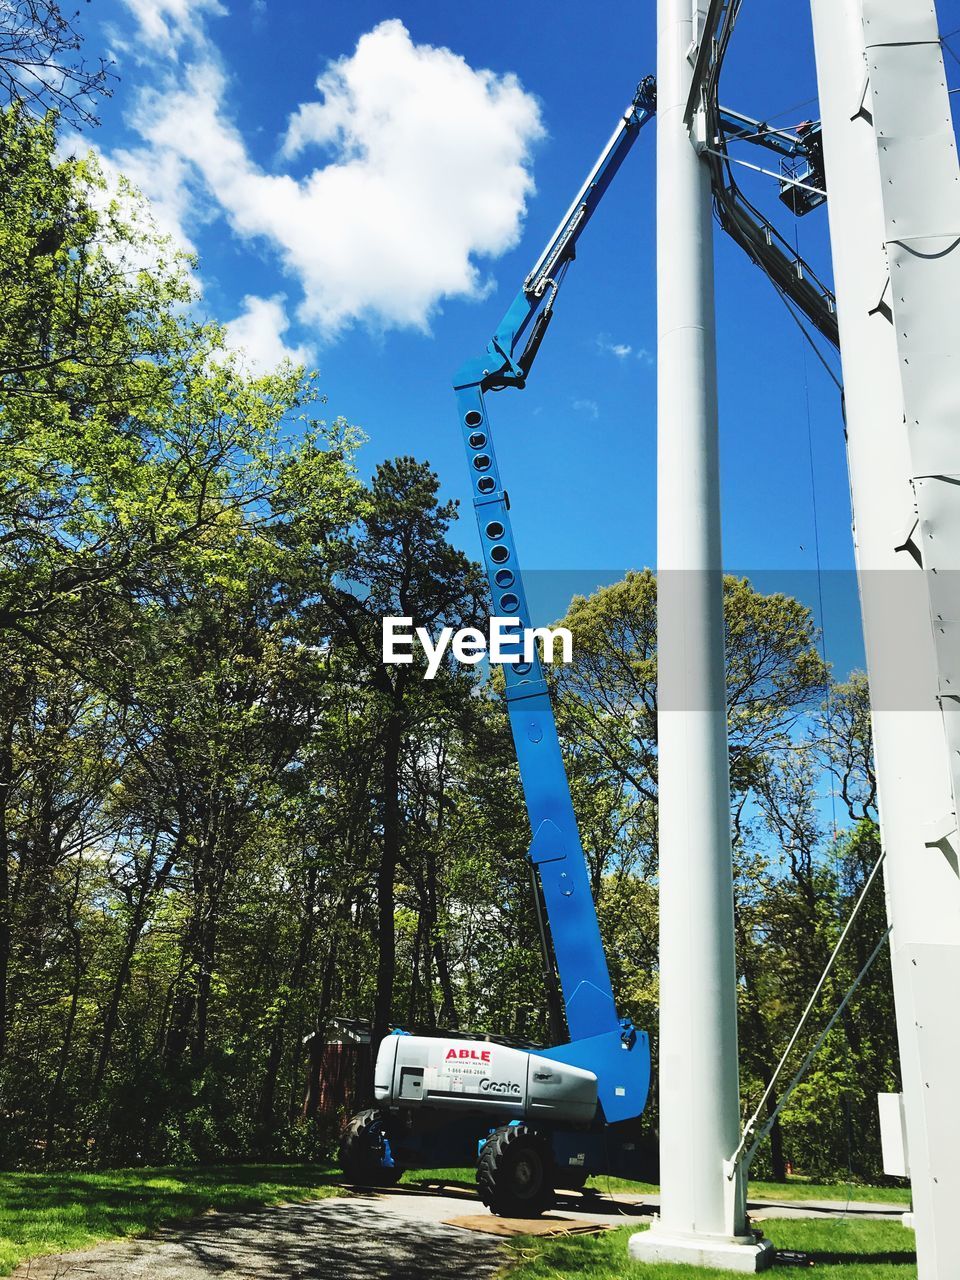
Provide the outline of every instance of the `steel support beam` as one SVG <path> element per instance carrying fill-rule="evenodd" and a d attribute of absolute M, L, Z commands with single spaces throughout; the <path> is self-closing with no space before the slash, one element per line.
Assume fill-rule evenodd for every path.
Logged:
<path fill-rule="evenodd" d="M 868 674 L 870 679 L 885 881 L 920 1280 L 954 1280 L 959 1275 L 960 1135 L 960 882 L 954 787 L 956 746 L 951 691 L 957 652 L 955 594 L 948 592 L 960 569 L 960 456 L 957 431 L 960 383 L 955 367 L 960 341 L 956 298 L 960 280 L 960 178 L 932 0 L 811 0 L 815 39 L 845 397 L 849 469 Z"/>
<path fill-rule="evenodd" d="M 724 649 L 711 192 L 709 169 L 699 160 L 683 117 L 693 77 L 692 55 L 708 12 L 705 0 L 658 0 L 658 732 L 660 944 L 660 1110 L 661 1213 L 651 1230 L 631 1237 L 630 1255 L 641 1262 L 681 1261 L 752 1273 L 768 1264 L 773 1251 L 748 1234 L 742 1190 L 729 1162 L 740 1138 L 736 987 Z"/>

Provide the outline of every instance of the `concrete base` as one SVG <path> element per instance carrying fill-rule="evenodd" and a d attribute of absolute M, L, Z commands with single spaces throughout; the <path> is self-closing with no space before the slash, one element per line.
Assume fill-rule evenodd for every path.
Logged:
<path fill-rule="evenodd" d="M 906 1212 L 901 1215 L 901 1222 L 904 1227 L 911 1230 L 915 1229 L 914 1213 L 912 1209 L 910 1211 Z"/>
<path fill-rule="evenodd" d="M 631 1259 L 641 1263 L 678 1263 L 743 1273 L 754 1274 L 768 1269 L 774 1261 L 775 1251 L 771 1242 L 762 1238 L 758 1240 L 753 1236 L 735 1237 L 687 1236 L 672 1234 L 659 1230 L 656 1222 L 650 1230 L 632 1235 L 627 1248 Z"/>

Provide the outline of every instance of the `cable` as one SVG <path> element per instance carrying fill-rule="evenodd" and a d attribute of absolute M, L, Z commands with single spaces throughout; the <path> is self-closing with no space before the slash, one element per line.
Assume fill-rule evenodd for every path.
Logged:
<path fill-rule="evenodd" d="M 765 229 L 769 246 L 771 234 L 784 244 L 783 238 L 751 204 L 742 193 L 733 175 L 732 162 L 764 172 L 769 172 L 729 156 L 725 137 L 720 123 L 717 93 L 719 76 L 733 22 L 724 23 L 717 37 L 713 63 L 708 76 L 708 91 L 704 96 L 708 102 L 712 98 L 716 116 L 718 145 L 723 149 L 719 152 L 712 152 L 721 162 L 714 165 L 714 188 L 718 219 L 725 229 L 731 230 L 724 218 L 724 211 L 730 216 L 719 196 L 718 185 L 723 187 L 725 196 L 735 208 L 738 201 L 753 214 L 758 224 Z M 871 872 L 843 929 L 818 983 L 756 1110 L 744 1129 L 739 1145 L 730 1162 L 736 1168 L 761 1114 L 809 1016 L 832 967 L 883 861 L 883 852 Z M 785 1104 L 875 959 L 889 934 L 888 929 L 857 976 L 818 1039 L 778 1101 L 772 1113 L 760 1130 L 742 1162 L 742 1170 L 746 1174 L 759 1145 L 769 1132 Z M 823 584 L 815 467 L 814 462 L 808 367 L 805 347 L 802 352 L 804 392 L 817 576 L 818 603 L 821 623 L 820 633 L 822 661 L 827 667 L 826 633 L 823 594 Z M 807 342 L 842 395 L 843 386 L 797 313 L 784 285 L 778 281 L 757 254 L 756 247 L 750 249 L 743 237 L 734 235 L 753 259 L 764 269 Z M 840 885 L 836 792 L 831 785 L 832 842 L 835 860 L 835 876 L 838 889 Z M 848 1194 L 844 1217 L 848 1211 L 852 1196 L 852 1153 L 850 1127 L 849 1097 L 845 1095 L 846 1130 L 848 1167 Z M 828 749 L 831 765 L 833 758 L 833 726 L 831 702 L 831 689 L 828 684 L 827 697 Z M 813 97 L 768 118 L 774 120 L 787 115 L 817 100 Z M 803 300 L 798 298 L 798 307 L 802 306 L 808 317 L 821 331 L 826 332 L 809 307 L 803 305 Z M 796 265 L 802 270 L 806 265 L 800 255 L 798 228 L 795 228 Z M 815 282 L 829 302 L 832 311 L 833 298 L 813 276 Z M 950 46 L 945 46 L 960 65 L 960 59 Z M 739 2 L 731 6 L 734 22 Z M 848 1042 L 848 1068 L 850 1057 L 850 1047 Z M 726 183 L 720 177 L 725 171 Z"/>
<path fill-rule="evenodd" d="M 887 926 L 867 960 L 860 970 L 814 1045 L 804 1058 L 800 1067 L 782 1094 L 777 1106 L 761 1130 L 747 1154 L 743 1163 L 744 1170 L 748 1169 L 757 1148 L 763 1140 L 788 1099 L 825 1041 L 827 1036 L 838 1020 L 887 941 L 892 930 L 892 926 Z M 740 1151 L 739 1147 L 731 1163 L 735 1163 Z"/>
<path fill-rule="evenodd" d="M 818 103 L 818 98 L 815 96 L 796 104 L 774 115 L 766 117 L 767 121 L 780 119 L 784 116 L 809 105 Z"/>
<path fill-rule="evenodd" d="M 796 252 L 786 239 L 748 199 L 734 177 L 732 158 L 727 154 L 728 144 L 719 107 L 717 79 L 716 74 L 711 78 L 706 98 L 708 117 L 708 132 L 717 139 L 719 154 L 711 148 L 706 151 L 714 157 L 710 163 L 716 217 L 722 229 L 732 236 L 779 290 L 793 297 L 813 325 L 836 346 L 838 342 L 835 317 L 835 301 L 833 295 L 807 263 L 796 259 Z M 792 287 L 788 275 L 790 265 L 788 254 L 794 259 L 793 267 L 805 287 Z M 764 250 L 745 222 L 753 225 L 753 232 L 764 235 L 769 253 Z"/>
<path fill-rule="evenodd" d="M 842 395 L 844 389 L 841 381 L 830 366 L 803 322 L 797 314 L 793 304 L 783 289 L 776 281 L 770 280 L 784 304 L 830 378 Z"/>
<path fill-rule="evenodd" d="M 730 1162 L 735 1164 L 742 1153 L 763 1109 L 771 1095 L 776 1082 L 801 1033 L 839 953 L 865 900 L 868 892 L 881 867 L 885 855 L 881 852 L 867 880 L 801 1017 L 756 1109 L 745 1127 L 738 1147 Z M 761 1134 L 750 1150 L 755 1150 L 757 1144 L 769 1129 L 781 1109 L 788 1094 L 794 1088 L 792 1083 L 787 1092 L 782 1095 L 775 1110 L 762 1127 Z M 852 993 L 852 988 L 828 1026 L 828 1031 Z"/>
<path fill-rule="evenodd" d="M 802 346 L 801 353 L 807 426 L 808 454 L 813 517 L 822 662 L 827 669 L 826 625 L 823 592 L 823 582 L 814 455 L 806 347 Z M 845 1134 L 848 1172 L 847 1201 L 842 1217 L 848 1213 L 853 1194 L 851 1121 L 849 1086 L 844 1092 Z M 838 836 L 836 789 L 831 780 L 830 791 L 832 843 L 834 858 L 834 876 L 838 894 L 841 882 L 841 875 Z M 834 770 L 833 687 L 828 675 L 826 706 L 827 714 L 827 755 L 830 773 Z M 846 1056 L 847 1076 L 849 1082 L 852 1052 L 848 1039 Z M 799 245 L 799 228 L 795 227 L 795 241 L 798 259 L 801 257 Z"/>
<path fill-rule="evenodd" d="M 783 184 L 785 180 L 783 175 L 762 167 L 729 155 L 727 151 L 723 152 L 704 146 L 702 151 L 720 158 L 731 164 L 737 164 L 769 177 L 773 178 Z M 809 191 L 817 195 L 825 196 L 826 192 L 819 188 L 795 179 L 789 179 L 789 185 Z M 742 135 L 731 140 L 737 142 L 746 140 Z"/>
<path fill-rule="evenodd" d="M 817 582 L 821 657 L 826 671 L 828 667 L 822 565 L 819 524 L 817 491 L 812 428 L 812 419 L 806 346 L 801 343 L 801 354 L 806 421 L 809 470 Z M 832 770 L 834 759 L 832 713 L 832 686 L 828 675 L 827 692 L 828 758 Z M 836 794 L 835 787 L 830 786 L 832 839 L 835 848 L 838 834 Z M 799 245 L 799 228 L 795 228 L 795 244 L 798 260 L 801 256 Z"/>

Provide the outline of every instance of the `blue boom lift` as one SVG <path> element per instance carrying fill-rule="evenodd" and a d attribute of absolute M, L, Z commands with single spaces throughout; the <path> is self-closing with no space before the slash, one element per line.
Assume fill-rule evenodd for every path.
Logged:
<path fill-rule="evenodd" d="M 379 1047 L 373 1088 L 378 1107 L 358 1114 L 349 1124 L 341 1149 L 341 1166 L 350 1181 L 378 1185 L 395 1181 L 405 1166 L 462 1164 L 479 1150 L 477 1178 L 481 1199 L 493 1212 L 509 1216 L 535 1216 L 551 1205 L 555 1187 L 579 1188 L 593 1172 L 639 1177 L 642 1146 L 638 1126 L 650 1084 L 649 1036 L 618 1015 L 548 691 L 537 654 L 504 666 L 507 705 L 533 837 L 529 852 L 540 919 L 545 910 L 570 1041 L 538 1050 L 489 1037 L 393 1032 Z M 656 109 L 655 82 L 644 81 L 556 231 L 523 284 L 483 354 L 462 366 L 455 379 L 458 414 L 468 458 L 475 506 L 495 616 L 516 619 L 517 632 L 531 624 L 510 523 L 509 504 L 497 463 L 484 393 L 509 387 L 523 388 L 551 318 L 556 297 L 580 237 L 635 140 Z M 552 964 L 545 928 L 540 928 L 548 969 Z"/>

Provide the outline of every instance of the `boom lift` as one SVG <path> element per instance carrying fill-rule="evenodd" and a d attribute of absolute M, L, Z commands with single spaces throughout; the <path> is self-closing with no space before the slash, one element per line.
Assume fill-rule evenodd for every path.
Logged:
<path fill-rule="evenodd" d="M 394 1182 L 404 1166 L 461 1164 L 478 1151 L 477 1178 L 481 1199 L 495 1213 L 513 1217 L 540 1214 L 552 1203 L 555 1186 L 582 1188 L 588 1174 L 606 1172 L 638 1177 L 642 1158 L 636 1123 L 645 1108 L 650 1079 L 649 1036 L 618 1015 L 548 691 L 537 654 L 531 660 L 504 664 L 507 706 L 533 838 L 529 850 L 538 906 L 546 914 L 570 1041 L 534 1051 L 490 1038 L 410 1035 L 398 1029 L 382 1041 L 376 1062 L 374 1092 L 378 1107 L 352 1118 L 341 1148 L 341 1166 L 350 1180 L 373 1185 Z M 484 393 L 510 387 L 523 388 L 550 321 L 556 297 L 584 229 L 644 125 L 656 111 L 655 82 L 644 79 L 603 152 L 506 313 L 484 353 L 461 366 L 454 383 L 494 615 L 514 619 L 517 634 L 531 625 Z"/>

